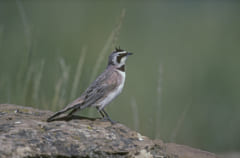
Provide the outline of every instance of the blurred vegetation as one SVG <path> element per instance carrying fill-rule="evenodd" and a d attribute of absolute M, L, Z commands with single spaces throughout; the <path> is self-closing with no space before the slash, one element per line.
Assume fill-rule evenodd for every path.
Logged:
<path fill-rule="evenodd" d="M 187 145 L 215 152 L 240 151 L 240 67 L 240 1 L 203 1 L 193 2 L 187 1 L 181 2 L 153 1 L 58 1 L 36 1 L 18 0 L 14 1 L 0 0 L 0 103 L 11 103 L 57 111 L 82 93 L 92 80 L 106 67 L 108 56 L 116 45 L 134 53 L 127 61 L 127 77 L 124 91 L 107 109 L 112 118 L 121 122 L 147 136 Z M 79 112 L 83 115 L 98 116 L 95 109 Z"/>

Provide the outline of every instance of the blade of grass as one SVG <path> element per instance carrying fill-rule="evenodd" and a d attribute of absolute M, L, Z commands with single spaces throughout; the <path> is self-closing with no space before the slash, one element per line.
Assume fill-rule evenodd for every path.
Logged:
<path fill-rule="evenodd" d="M 60 95 L 61 88 L 63 83 L 63 79 L 60 77 L 55 86 L 54 94 L 52 102 L 52 108 L 53 106 L 52 110 L 54 110 L 54 111 L 58 109 L 58 102 Z"/>
<path fill-rule="evenodd" d="M 190 105 L 192 104 L 187 104 L 184 109 L 180 116 L 174 129 L 171 134 L 170 139 L 171 142 L 174 142 L 176 138 L 180 128 L 181 128 L 182 125 L 185 119 L 186 115 L 190 108 Z"/>
<path fill-rule="evenodd" d="M 77 89 L 80 87 L 78 87 L 80 80 L 82 72 L 82 70 L 85 58 L 86 51 L 86 47 L 83 47 L 81 52 L 82 52 L 79 58 L 78 64 L 77 67 L 75 74 L 73 83 L 70 95 L 70 100 L 76 99 L 75 98 L 77 93 Z"/>
<path fill-rule="evenodd" d="M 25 105 L 27 105 L 27 101 L 29 97 L 28 94 L 29 94 L 29 90 L 31 86 L 31 82 L 34 70 L 32 66 L 28 67 L 27 73 L 25 79 L 26 77 L 26 79 L 23 85 L 23 96 L 25 96 L 21 98 L 24 98 L 23 103 Z"/>
<path fill-rule="evenodd" d="M 60 64 L 62 72 L 63 84 L 61 91 L 61 97 L 60 95 L 59 105 L 65 105 L 67 100 L 66 98 L 67 98 L 66 94 L 68 85 L 69 75 L 70 70 L 70 66 L 67 66 L 64 59 L 62 57 L 60 60 Z"/>
<path fill-rule="evenodd" d="M 27 44 L 27 48 L 29 48 L 31 44 L 31 33 L 28 20 L 26 14 L 24 7 L 21 0 L 16 0 L 16 4 L 20 14 L 23 24 L 24 28 L 24 32 L 26 37 Z"/>
<path fill-rule="evenodd" d="M 162 106 L 161 108 L 162 104 L 161 106 L 162 94 L 162 79 L 163 69 L 161 64 L 159 64 L 158 71 L 158 76 L 157 91 L 157 102 L 156 106 L 157 104 L 155 111 L 155 124 L 156 122 L 155 127 L 155 138 L 160 138 L 160 133 L 161 133 L 160 129 L 161 121 L 161 114 Z"/>
<path fill-rule="evenodd" d="M 138 118 L 139 114 L 137 103 L 135 98 L 133 97 L 132 96 L 131 103 L 131 107 L 133 116 L 133 120 L 134 130 L 136 130 L 136 132 L 139 128 L 139 116 Z"/>
<path fill-rule="evenodd" d="M 99 54 L 94 68 L 93 67 L 93 71 L 90 78 L 90 82 L 92 82 L 96 76 L 99 70 L 100 66 L 105 58 L 106 58 L 106 54 L 107 54 L 109 49 L 114 47 L 113 43 L 114 44 L 116 44 L 116 42 L 118 38 L 119 33 L 122 25 L 123 20 L 125 16 L 125 9 L 123 9 L 121 13 L 120 17 L 115 28 L 113 29 L 106 42 L 103 48 Z"/>
<path fill-rule="evenodd" d="M 24 63 L 24 69 L 26 66 L 26 70 L 25 68 L 26 71 L 31 65 L 32 51 L 32 35 L 29 24 L 24 7 L 21 0 L 16 0 L 16 4 L 19 11 L 20 16 L 22 20 L 24 31 L 26 43 L 26 49 L 28 54 L 27 55 L 27 62 L 23 62 L 26 63 L 25 65 Z M 24 78 L 26 76 L 26 72 L 24 73 L 22 73 Z"/>
<path fill-rule="evenodd" d="M 52 103 L 54 110 L 58 109 L 59 107 L 58 108 L 59 104 L 61 106 L 60 108 L 65 105 L 66 101 L 66 95 L 65 97 L 66 93 L 67 85 L 69 77 L 70 66 L 67 66 L 63 58 L 60 58 L 59 61 L 61 72 L 61 76 L 57 82 L 56 87 L 55 85 L 55 90 L 53 99 Z"/>
<path fill-rule="evenodd" d="M 40 88 L 42 76 L 43 71 L 45 63 L 45 60 L 42 60 L 40 64 L 40 68 L 36 67 L 35 68 L 35 72 L 36 74 L 34 78 L 36 79 L 34 79 L 33 90 L 33 99 L 35 104 L 39 104 L 40 98 L 39 94 L 40 92 Z M 39 106 L 38 108 L 40 108 Z"/>

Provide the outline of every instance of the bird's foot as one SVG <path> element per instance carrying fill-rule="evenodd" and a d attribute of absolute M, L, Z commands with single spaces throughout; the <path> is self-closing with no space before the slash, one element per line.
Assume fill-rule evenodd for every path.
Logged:
<path fill-rule="evenodd" d="M 115 124 L 119 122 L 113 120 L 109 117 L 104 117 L 100 120 L 103 121 L 108 121 L 112 124 Z"/>

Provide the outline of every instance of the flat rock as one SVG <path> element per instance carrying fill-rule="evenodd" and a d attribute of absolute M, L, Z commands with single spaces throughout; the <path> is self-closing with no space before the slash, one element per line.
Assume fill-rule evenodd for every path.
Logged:
<path fill-rule="evenodd" d="M 181 145 L 172 144 L 165 144 L 160 140 L 152 140 L 134 131 L 119 123 L 112 125 L 111 123 L 102 121 L 98 119 L 93 119 L 76 116 L 69 118 L 61 118 L 55 121 L 49 123 L 45 121 L 53 112 L 40 110 L 28 107 L 6 104 L 0 104 L 0 158 L 6 158 L 41 157 L 45 158 L 56 157 L 62 157 L 66 158 L 71 157 L 78 158 L 103 158 L 107 157 L 116 158 L 122 157 L 151 158 L 155 157 L 162 158 L 188 158 L 192 157 L 199 158 L 197 157 L 206 158 L 214 158 L 217 156 L 211 153 Z"/>

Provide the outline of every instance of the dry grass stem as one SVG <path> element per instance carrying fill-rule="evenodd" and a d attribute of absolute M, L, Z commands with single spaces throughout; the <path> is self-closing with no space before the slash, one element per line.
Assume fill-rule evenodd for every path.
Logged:
<path fill-rule="evenodd" d="M 133 116 L 132 114 L 133 117 L 134 129 L 137 130 L 139 129 L 139 116 L 138 118 L 139 113 L 137 103 L 135 98 L 133 96 L 131 100 L 131 106 L 132 112 Z"/>
<path fill-rule="evenodd" d="M 170 137 L 170 141 L 173 142 L 174 142 L 176 138 L 180 128 L 181 128 L 182 125 L 186 116 L 187 112 L 189 111 L 190 107 L 191 104 L 187 104 L 184 109 L 180 116 L 174 129 L 172 132 L 171 136 Z"/>
<path fill-rule="evenodd" d="M 79 59 L 77 67 L 75 74 L 73 83 L 70 95 L 70 100 L 76 99 L 75 98 L 77 93 L 77 89 L 79 89 L 78 85 L 79 85 L 80 80 L 82 72 L 82 70 L 85 58 L 86 52 L 86 47 L 83 47 L 82 50 L 82 52 Z"/>
<path fill-rule="evenodd" d="M 161 119 L 160 121 L 161 117 L 161 113 L 162 107 L 161 108 L 162 92 L 162 79 L 163 69 L 161 64 L 159 64 L 158 71 L 158 76 L 157 91 L 157 102 L 156 106 L 157 104 L 155 111 L 156 109 L 155 114 L 155 123 L 156 121 L 155 128 L 155 138 L 160 138 L 160 131 Z"/>
<path fill-rule="evenodd" d="M 21 0 L 16 0 L 17 7 L 19 11 L 23 24 L 24 28 L 24 32 L 26 37 L 27 44 L 27 48 L 29 48 L 31 44 L 31 33 L 28 20 L 26 14 Z"/>
<path fill-rule="evenodd" d="M 55 85 L 55 90 L 53 99 L 52 104 L 54 108 L 54 110 L 55 110 L 59 108 L 58 106 L 59 104 L 61 109 L 63 105 L 64 107 L 66 103 L 66 95 L 65 97 L 66 93 L 66 92 L 69 76 L 70 67 L 66 65 L 66 64 L 63 58 L 60 58 L 59 61 L 61 72 L 61 76 L 57 82 L 56 87 Z"/>
<path fill-rule="evenodd" d="M 27 105 L 27 98 L 29 98 L 28 94 L 28 90 L 30 89 L 32 77 L 34 72 L 34 70 L 33 66 L 29 66 L 31 67 L 28 67 L 28 69 L 26 73 L 26 77 L 25 77 L 26 79 L 23 85 L 23 97 L 21 97 L 25 99 L 23 101 L 24 105 Z"/>
<path fill-rule="evenodd" d="M 54 96 L 52 101 L 52 105 L 54 108 L 52 109 L 56 110 L 58 107 L 58 103 L 60 95 L 61 88 L 63 83 L 63 79 L 61 78 L 60 77 L 55 86 Z"/>
<path fill-rule="evenodd" d="M 99 70 L 100 66 L 105 58 L 106 58 L 106 54 L 107 54 L 109 49 L 114 47 L 113 44 L 117 45 L 116 44 L 116 43 L 122 24 L 123 20 L 125 16 L 125 9 L 123 9 L 120 17 L 116 26 L 112 31 L 105 44 L 103 48 L 99 54 L 94 68 L 92 74 L 90 78 L 90 82 L 92 82 L 96 76 Z"/>
<path fill-rule="evenodd" d="M 66 96 L 66 91 L 68 86 L 69 74 L 70 70 L 70 66 L 67 66 L 64 59 L 62 58 L 60 58 L 60 64 L 62 75 L 63 82 L 61 92 L 59 103 L 59 105 L 63 105 L 66 104 L 66 98 L 65 94 Z"/>
<path fill-rule="evenodd" d="M 40 92 L 40 88 L 42 76 L 43 71 L 45 63 L 45 62 L 43 59 L 40 64 L 40 68 L 36 67 L 35 72 L 36 74 L 34 78 L 33 91 L 33 96 L 34 102 L 35 104 L 39 103 L 39 98 L 40 98 L 39 94 Z"/>

